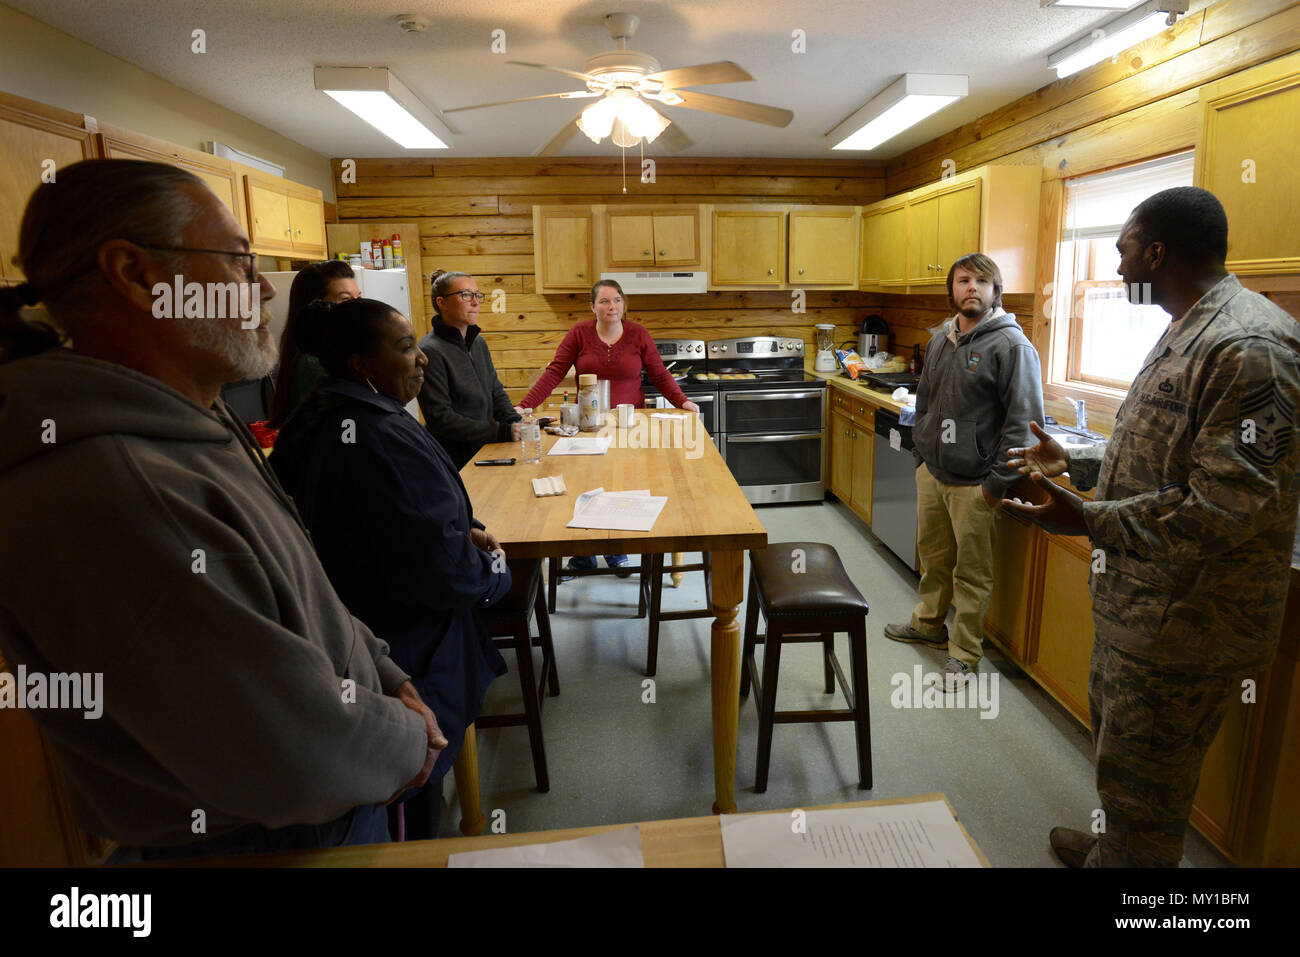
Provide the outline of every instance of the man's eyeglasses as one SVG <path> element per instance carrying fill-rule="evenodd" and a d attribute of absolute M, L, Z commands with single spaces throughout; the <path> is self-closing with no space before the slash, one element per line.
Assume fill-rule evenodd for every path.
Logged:
<path fill-rule="evenodd" d="M 138 244 L 143 248 L 155 251 L 202 253 L 241 257 L 247 260 L 246 274 L 250 283 L 256 282 L 255 270 L 257 254 L 252 252 L 239 252 L 222 250 L 176 247 L 163 247 Z"/>
<path fill-rule="evenodd" d="M 463 302 L 468 303 L 476 301 L 480 304 L 485 301 L 486 295 L 481 292 L 477 292 L 468 290 L 463 290 L 448 294 L 448 298 L 455 296 L 460 298 Z"/>

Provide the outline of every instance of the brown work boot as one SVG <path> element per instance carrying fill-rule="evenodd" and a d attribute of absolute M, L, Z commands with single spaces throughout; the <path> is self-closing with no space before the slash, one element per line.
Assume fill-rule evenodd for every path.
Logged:
<path fill-rule="evenodd" d="M 1074 829 L 1056 826 L 1049 833 L 1049 841 L 1053 850 L 1057 856 L 1068 868 L 1082 868 L 1087 857 L 1097 842 L 1096 837 Z"/>

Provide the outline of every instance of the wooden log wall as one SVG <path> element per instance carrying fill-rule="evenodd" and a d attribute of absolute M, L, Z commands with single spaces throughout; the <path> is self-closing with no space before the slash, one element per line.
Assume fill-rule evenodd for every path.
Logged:
<path fill-rule="evenodd" d="M 436 269 L 461 270 L 475 277 L 483 293 L 504 290 L 506 312 L 492 313 L 492 298 L 485 302 L 479 320 L 501 379 L 514 401 L 521 399 L 551 357 L 568 328 L 592 316 L 586 295 L 540 295 L 534 284 L 532 209 L 534 205 L 757 203 L 870 204 L 884 196 L 884 163 L 837 160 L 683 159 L 656 158 L 655 183 L 641 184 L 639 159 L 629 158 L 625 195 L 619 156 L 584 158 L 408 159 L 356 160 L 356 183 L 342 183 L 340 160 L 334 160 L 340 223 L 413 222 L 419 226 L 424 276 L 424 315 L 412 318 L 427 329 L 431 316 L 427 277 Z M 851 337 L 863 317 L 875 310 L 882 297 L 859 292 L 807 292 L 806 313 L 792 314 L 790 292 L 727 292 L 692 295 L 630 297 L 628 317 L 645 325 L 656 338 L 713 338 L 767 334 L 801 335 L 811 347 L 817 322 L 835 322 L 838 342 Z M 571 379 L 557 390 L 574 389 Z"/>
<path fill-rule="evenodd" d="M 1019 316 L 1046 363 L 1051 330 L 1041 290 L 1054 279 L 1056 248 L 1060 233 L 1064 179 L 1195 147 L 1200 86 L 1300 49 L 1300 4 L 1291 0 L 1220 0 L 1180 20 L 1175 27 L 1131 49 L 1115 62 L 1106 61 L 1040 89 L 887 162 L 886 195 L 894 195 L 939 179 L 943 162 L 952 159 L 958 172 L 991 163 L 1040 166 L 1043 173 L 1035 297 L 1012 297 L 1005 307 Z M 881 311 L 900 341 L 905 341 L 946 312 L 944 296 L 882 296 Z M 1297 287 L 1293 278 L 1261 279 L 1247 283 L 1296 314 Z M 1109 432 L 1118 401 L 1090 401 L 1090 424 Z M 1062 388 L 1047 388 L 1048 412 L 1074 421 Z"/>

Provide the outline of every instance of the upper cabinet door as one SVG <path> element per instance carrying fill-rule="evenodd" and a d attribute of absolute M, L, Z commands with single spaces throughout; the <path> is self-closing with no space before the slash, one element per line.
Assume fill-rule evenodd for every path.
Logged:
<path fill-rule="evenodd" d="M 857 256 L 857 216 L 853 210 L 829 211 L 792 211 L 789 216 L 788 282 L 794 284 L 821 284 L 854 285 Z"/>
<path fill-rule="evenodd" d="M 297 254 L 325 256 L 325 228 L 322 201 L 312 198 L 290 195 L 287 198 L 289 221 L 292 232 L 292 243 Z"/>
<path fill-rule="evenodd" d="M 11 259 L 17 254 L 19 228 L 27 202 L 34 190 L 53 175 L 57 184 L 57 169 L 96 155 L 93 135 L 80 128 L 0 103 L 0 169 L 5 173 L 0 178 L 0 276 L 11 281 L 20 281 L 25 278 L 22 271 Z"/>
<path fill-rule="evenodd" d="M 946 282 L 947 273 L 953 262 L 967 254 L 980 251 L 980 181 L 976 178 L 968 186 L 938 196 L 938 236 L 936 256 L 936 273 L 940 279 Z"/>
<path fill-rule="evenodd" d="M 782 284 L 784 276 L 784 213 L 756 211 L 713 211 L 713 284 L 718 285 L 733 285 L 757 287 Z"/>
<path fill-rule="evenodd" d="M 908 228 L 907 278 L 911 284 L 923 284 L 940 282 L 942 278 L 936 272 L 938 257 L 939 201 L 937 197 L 929 197 L 907 205 Z"/>
<path fill-rule="evenodd" d="M 282 188 L 263 183 L 246 174 L 244 178 L 249 210 L 249 234 L 252 247 L 258 251 L 290 253 L 294 252 L 290 222 L 288 197 Z"/>
<path fill-rule="evenodd" d="M 137 159 L 174 165 L 187 170 L 203 181 L 232 212 L 241 225 L 245 225 L 246 214 L 242 207 L 236 173 L 230 161 L 172 144 L 123 129 L 105 126 L 98 136 L 101 155 L 110 158 Z"/>
<path fill-rule="evenodd" d="M 654 217 L 648 213 L 611 213 L 607 215 L 608 254 L 606 263 L 612 267 L 639 267 L 655 264 L 655 228 Z"/>
<path fill-rule="evenodd" d="M 699 243 L 699 208 L 691 208 L 683 211 L 657 212 L 653 213 L 653 230 L 655 261 L 657 266 L 698 266 L 700 262 Z"/>
<path fill-rule="evenodd" d="M 593 283 L 591 262 L 592 244 L 592 215 L 588 209 L 539 209 L 538 214 L 538 227 L 535 241 L 541 291 L 566 290 L 587 290 Z"/>
<path fill-rule="evenodd" d="M 1297 173 L 1297 145 L 1300 141 L 1300 54 L 1293 54 L 1200 88 L 1200 129 L 1195 156 L 1197 185 L 1214 193 L 1224 206 L 1229 224 L 1227 270 L 1241 274 L 1294 274 L 1300 271 L 1300 177 Z"/>

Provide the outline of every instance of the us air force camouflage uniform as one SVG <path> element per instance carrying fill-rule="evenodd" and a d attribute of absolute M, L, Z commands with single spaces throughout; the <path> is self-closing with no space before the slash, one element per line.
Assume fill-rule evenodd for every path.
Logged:
<path fill-rule="evenodd" d="M 1289 580 L 1291 552 L 1300 498 L 1300 322 L 1229 274 L 1168 328 L 1149 354 L 1118 413 L 1114 433 L 1107 445 L 1069 452 L 1071 481 L 1081 489 L 1096 487 L 1095 501 L 1082 506 L 1091 541 L 1105 553 L 1105 570 L 1090 579 L 1096 636 L 1091 664 L 1089 698 L 1105 827 L 1088 866 L 1177 866 L 1202 761 L 1244 676 L 1260 679 L 1276 651 Z"/>

